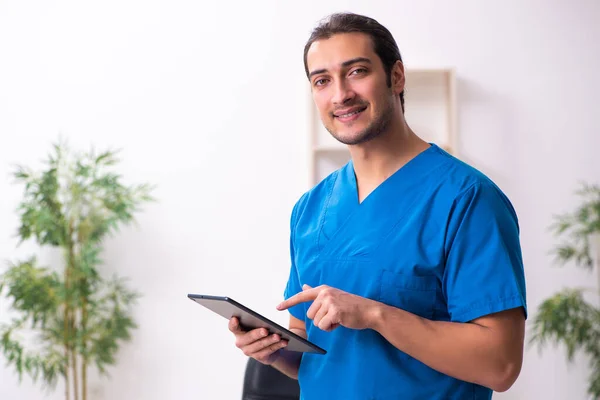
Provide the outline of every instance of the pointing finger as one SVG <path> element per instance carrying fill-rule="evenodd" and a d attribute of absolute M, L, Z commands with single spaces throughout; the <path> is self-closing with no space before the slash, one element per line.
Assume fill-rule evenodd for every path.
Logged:
<path fill-rule="evenodd" d="M 306 290 L 295 295 L 280 303 L 277 307 L 278 310 L 284 310 L 301 303 L 309 301 L 312 301 L 316 299 L 320 291 L 319 289 L 311 289 Z"/>

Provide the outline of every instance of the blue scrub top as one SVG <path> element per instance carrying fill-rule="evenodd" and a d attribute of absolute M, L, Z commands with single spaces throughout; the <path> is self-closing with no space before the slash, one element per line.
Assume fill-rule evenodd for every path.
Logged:
<path fill-rule="evenodd" d="M 332 174 L 300 198 L 293 209 L 291 220 L 291 270 L 283 297 L 287 298 L 301 291 L 303 283 L 315 287 L 323 284 L 400 308 L 430 320 L 462 322 L 511 308 L 522 307 L 527 317 L 525 282 L 517 217 L 509 200 L 493 182 L 480 172 L 433 145 L 421 153 L 377 187 L 362 203 L 358 202 L 356 181 L 352 161 Z M 298 377 L 303 400 L 330 399 L 358 400 L 375 399 L 380 400 L 491 399 L 490 389 L 442 374 L 397 349 L 374 330 L 353 330 L 341 326 L 328 333 L 314 326 L 306 316 L 310 302 L 289 308 L 292 315 L 305 322 L 308 339 L 327 350 L 327 355 L 303 354 Z"/>

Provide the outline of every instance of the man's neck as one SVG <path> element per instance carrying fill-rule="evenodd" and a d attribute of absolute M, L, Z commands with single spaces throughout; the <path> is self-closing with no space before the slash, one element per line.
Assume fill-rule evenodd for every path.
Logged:
<path fill-rule="evenodd" d="M 365 199 L 373 190 L 417 155 L 428 148 L 429 144 L 414 134 L 403 120 L 399 127 L 395 127 L 384 133 L 375 139 L 363 144 L 350 146 L 350 150 L 357 182 L 359 203 Z"/>

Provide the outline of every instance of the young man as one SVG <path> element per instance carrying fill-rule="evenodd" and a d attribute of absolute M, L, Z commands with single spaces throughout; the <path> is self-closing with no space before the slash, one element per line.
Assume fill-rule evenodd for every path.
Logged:
<path fill-rule="evenodd" d="M 291 268 L 283 302 L 277 308 L 290 311 L 290 329 L 329 351 L 326 355 L 300 354 L 285 351 L 285 342 L 276 335 L 267 336 L 261 329 L 243 332 L 234 318 L 229 326 L 244 353 L 299 380 L 303 399 L 490 399 L 493 391 L 505 391 L 517 380 L 522 364 L 526 306 L 525 283 L 516 213 L 502 191 L 485 175 L 418 137 L 404 121 L 404 70 L 398 47 L 388 30 L 370 18 L 352 14 L 337 14 L 315 29 L 305 48 L 305 68 L 322 122 L 334 138 L 349 146 L 351 161 L 302 196 L 293 209 L 291 220 Z"/>

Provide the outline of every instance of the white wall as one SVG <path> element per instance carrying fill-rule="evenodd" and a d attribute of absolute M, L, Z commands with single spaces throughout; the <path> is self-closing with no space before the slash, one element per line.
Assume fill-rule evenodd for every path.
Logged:
<path fill-rule="evenodd" d="M 9 179 L 10 163 L 35 163 L 47 153 L 50 144 L 61 132 L 73 145 L 123 148 L 123 173 L 130 182 L 150 181 L 157 184 L 158 203 L 145 208 L 137 228 L 126 229 L 106 245 L 104 272 L 125 274 L 145 295 L 135 313 L 140 326 L 132 343 L 125 346 L 109 380 L 93 380 L 92 399 L 236 399 L 240 396 L 245 359 L 234 346 L 225 322 L 185 298 L 189 291 L 231 295 L 284 324 L 288 317 L 275 311 L 288 273 L 288 224 L 290 208 L 308 183 L 305 88 L 301 50 L 315 21 L 333 11 L 350 10 L 371 15 L 390 28 L 399 43 L 407 67 L 456 66 L 459 78 L 460 149 L 464 159 L 483 170 L 500 184 L 513 201 L 520 217 L 531 315 L 541 300 L 565 285 L 584 284 L 592 277 L 583 271 L 550 267 L 553 241 L 547 230 L 551 216 L 575 206 L 574 190 L 578 180 L 597 181 L 600 162 L 597 152 L 600 141 L 594 117 L 598 110 L 600 51 L 599 3 L 595 1 L 381 1 L 369 3 L 364 1 L 244 2 L 169 1 L 49 2 L 0 1 L 0 258 L 13 260 L 34 250 L 30 245 L 17 250 L 13 235 L 18 224 L 14 209 L 22 193 Z M 541 355 L 529 348 L 520 379 L 510 391 L 496 397 L 503 399 L 584 399 L 588 369 L 582 356 L 574 366 L 566 366 L 563 350 L 549 350 Z M 11 369 L 4 368 L 0 363 L 0 399 L 39 399 L 43 393 L 27 379 L 19 386 Z M 61 387 L 47 399 L 63 398 Z M 5 317 L 6 302 L 0 304 L 1 319 Z"/>

